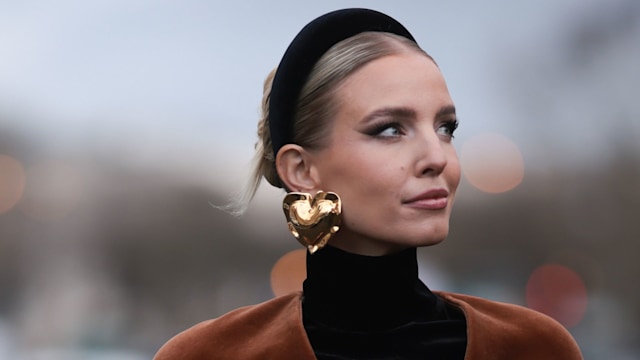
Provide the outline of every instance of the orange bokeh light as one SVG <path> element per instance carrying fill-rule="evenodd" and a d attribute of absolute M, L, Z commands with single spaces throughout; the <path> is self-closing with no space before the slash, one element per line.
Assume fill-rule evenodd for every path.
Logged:
<path fill-rule="evenodd" d="M 306 277 L 306 249 L 299 249 L 290 252 L 281 257 L 274 265 L 271 272 L 271 284 L 272 290 L 275 296 L 283 295 L 295 291 L 301 291 L 303 282 Z"/>
<path fill-rule="evenodd" d="M 24 169 L 21 163 L 17 160 L 11 157 L 4 155 L 0 155 L 0 214 L 7 212 L 19 202 L 24 192 L 26 177 Z"/>
<path fill-rule="evenodd" d="M 565 266 L 553 264 L 547 264 L 541 266 L 534 270 L 529 279 L 526 288 L 526 296 L 527 306 L 533 309 L 541 312 L 555 319 L 567 327 L 573 327 L 580 323 L 587 309 L 587 291 L 583 281 L 579 275 L 571 269 Z"/>
<path fill-rule="evenodd" d="M 516 144 L 502 135 L 489 133 L 474 136 L 463 144 L 461 151 L 461 158 L 462 170 L 466 179 L 475 187 L 482 191 L 490 193 L 500 193 L 508 191 L 516 187 L 522 182 L 524 175 L 524 162 L 521 153 Z"/>

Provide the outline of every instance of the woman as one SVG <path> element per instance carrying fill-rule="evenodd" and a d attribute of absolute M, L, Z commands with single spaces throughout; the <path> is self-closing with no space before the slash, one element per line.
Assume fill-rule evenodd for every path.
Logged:
<path fill-rule="evenodd" d="M 326 14 L 307 25 L 292 42 L 273 76 L 267 79 L 257 149 L 257 164 L 249 199 L 263 176 L 273 185 L 288 190 L 283 206 L 290 230 L 307 249 L 307 274 L 302 293 L 293 293 L 198 324 L 173 338 L 156 354 L 156 359 L 395 359 L 581 359 L 580 350 L 566 330 L 552 319 L 524 308 L 463 295 L 430 291 L 417 277 L 416 247 L 438 244 L 447 236 L 451 209 L 460 177 L 460 168 L 452 140 L 458 124 L 454 105 L 437 64 L 417 44 L 409 32 L 398 22 L 384 14 L 364 9 L 347 9 Z"/>

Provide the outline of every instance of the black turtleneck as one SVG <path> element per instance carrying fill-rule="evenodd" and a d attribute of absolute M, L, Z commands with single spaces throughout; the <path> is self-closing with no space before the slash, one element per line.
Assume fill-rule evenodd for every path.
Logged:
<path fill-rule="evenodd" d="M 463 359 L 466 348 L 466 325 L 464 316 L 461 311 L 445 303 L 441 298 L 434 294 L 419 280 L 415 247 L 392 255 L 375 257 L 352 254 L 333 247 L 328 246 L 312 255 L 307 254 L 307 277 L 303 286 L 303 323 L 317 359 Z"/>

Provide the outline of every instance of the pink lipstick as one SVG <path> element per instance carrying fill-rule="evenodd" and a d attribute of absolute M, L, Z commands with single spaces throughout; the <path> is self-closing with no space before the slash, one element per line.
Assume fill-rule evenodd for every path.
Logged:
<path fill-rule="evenodd" d="M 416 208 L 431 210 L 440 210 L 445 208 L 448 204 L 448 191 L 444 189 L 432 189 L 409 199 L 403 202 L 406 205 Z"/>

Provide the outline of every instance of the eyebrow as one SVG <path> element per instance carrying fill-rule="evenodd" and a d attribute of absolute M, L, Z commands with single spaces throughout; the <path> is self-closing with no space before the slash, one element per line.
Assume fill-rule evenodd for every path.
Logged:
<path fill-rule="evenodd" d="M 382 108 L 374 111 L 368 114 L 363 118 L 363 122 L 367 123 L 381 117 L 391 117 L 398 118 L 396 117 L 405 118 L 416 118 L 416 113 L 413 109 L 405 107 L 390 107 L 388 108 Z"/>
<path fill-rule="evenodd" d="M 386 108 L 382 108 L 374 111 L 368 114 L 363 118 L 363 122 L 370 122 L 377 118 L 384 117 L 414 118 L 417 117 L 416 113 L 413 109 L 406 107 L 390 107 Z M 455 106 L 451 105 L 446 105 L 441 107 L 438 111 L 435 116 L 437 118 L 443 117 L 449 115 L 456 115 L 456 110 Z"/>
<path fill-rule="evenodd" d="M 442 117 L 448 115 L 454 115 L 456 114 L 456 110 L 455 106 L 451 105 L 447 105 L 442 107 L 441 107 L 437 113 L 436 114 L 436 118 L 438 117 Z"/>

